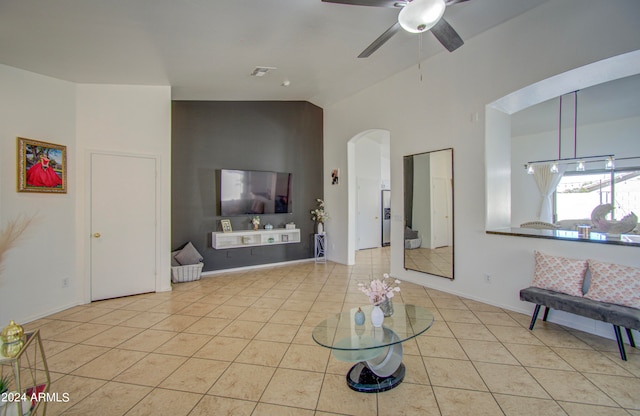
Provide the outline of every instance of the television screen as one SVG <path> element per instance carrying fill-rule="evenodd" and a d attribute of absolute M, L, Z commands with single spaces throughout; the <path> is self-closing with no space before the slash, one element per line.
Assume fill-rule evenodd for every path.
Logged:
<path fill-rule="evenodd" d="M 223 169 L 220 172 L 220 216 L 227 216 L 254 215 L 265 214 L 292 213 L 291 193 L 292 189 L 292 174 L 275 172 L 259 171 L 231 170 Z"/>

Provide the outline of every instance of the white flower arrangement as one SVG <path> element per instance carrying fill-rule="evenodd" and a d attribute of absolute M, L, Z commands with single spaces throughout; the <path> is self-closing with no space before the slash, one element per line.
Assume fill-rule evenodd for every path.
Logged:
<path fill-rule="evenodd" d="M 321 199 L 316 199 L 317 205 L 318 205 L 316 209 L 310 211 L 312 220 L 316 222 L 323 223 L 329 218 L 325 210 L 325 204 L 323 200 Z"/>
<path fill-rule="evenodd" d="M 389 274 L 385 273 L 383 275 L 383 279 L 373 279 L 366 283 L 360 282 L 358 285 L 360 291 L 367 295 L 370 301 L 374 305 L 378 305 L 385 301 L 385 300 L 393 298 L 395 292 L 400 292 L 400 288 L 398 285 L 402 282 L 399 280 L 390 278 Z"/>
<path fill-rule="evenodd" d="M 251 223 L 255 226 L 259 225 L 260 223 L 260 217 L 258 216 L 253 216 L 251 220 Z"/>

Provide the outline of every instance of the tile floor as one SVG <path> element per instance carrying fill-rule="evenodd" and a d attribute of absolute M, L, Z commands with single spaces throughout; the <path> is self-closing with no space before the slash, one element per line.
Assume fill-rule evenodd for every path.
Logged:
<path fill-rule="evenodd" d="M 404 302 L 423 305 L 433 310 L 437 321 L 428 332 L 404 344 L 407 375 L 400 387 L 380 394 L 355 393 L 346 386 L 345 376 L 350 364 L 335 360 L 328 349 L 316 345 L 310 335 L 315 324 L 332 313 L 364 303 L 364 295 L 357 291 L 357 282 L 387 271 L 389 248 L 359 251 L 356 266 L 308 263 L 206 277 L 196 282 L 177 284 L 171 292 L 121 298 L 75 307 L 26 325 L 27 329 L 41 329 L 53 381 L 52 392 L 69 393 L 70 402 L 49 405 L 47 415 L 168 415 L 172 416 L 233 415 L 475 415 L 640 415 L 640 351 L 629 348 L 629 362 L 620 361 L 614 341 L 540 322 L 532 333 L 527 329 L 530 317 L 404 282 L 401 294 Z"/>

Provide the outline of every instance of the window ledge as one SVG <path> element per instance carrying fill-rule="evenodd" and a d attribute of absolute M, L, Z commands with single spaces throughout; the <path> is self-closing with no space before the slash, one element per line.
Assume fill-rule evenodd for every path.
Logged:
<path fill-rule="evenodd" d="M 505 229 L 486 230 L 486 234 L 515 236 L 520 237 L 537 238 L 581 242 L 618 245 L 640 247 L 640 235 L 632 234 L 612 235 L 608 235 L 604 233 L 591 232 L 589 238 L 578 237 L 578 231 L 562 230 L 530 229 L 526 228 L 503 228 Z"/>

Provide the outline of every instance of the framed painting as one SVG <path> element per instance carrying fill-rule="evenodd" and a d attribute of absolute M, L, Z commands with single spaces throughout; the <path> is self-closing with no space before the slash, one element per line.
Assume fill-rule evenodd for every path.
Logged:
<path fill-rule="evenodd" d="M 232 228 L 231 223 L 229 219 L 222 219 L 224 220 L 220 220 L 222 231 L 226 233 L 228 232 L 232 232 Z"/>
<path fill-rule="evenodd" d="M 49 143 L 18 137 L 17 140 L 17 192 L 67 193 L 67 155 L 66 146 Z"/>

